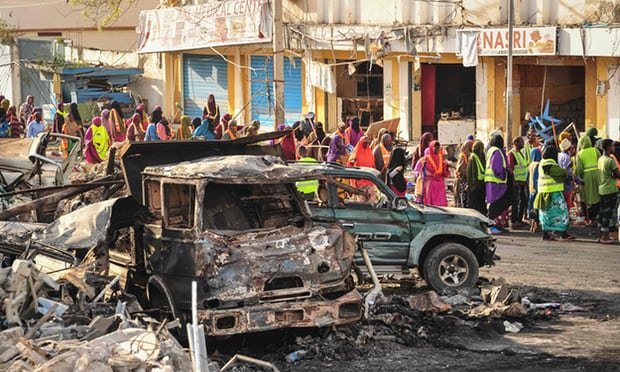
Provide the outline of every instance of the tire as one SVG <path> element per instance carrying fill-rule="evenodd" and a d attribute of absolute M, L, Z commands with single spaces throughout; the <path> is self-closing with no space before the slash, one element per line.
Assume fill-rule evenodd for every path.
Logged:
<path fill-rule="evenodd" d="M 443 243 L 433 248 L 428 254 L 423 265 L 423 276 L 429 286 L 437 292 L 440 293 L 447 291 L 474 287 L 478 278 L 479 270 L 478 262 L 473 252 L 467 247 L 458 243 Z"/>

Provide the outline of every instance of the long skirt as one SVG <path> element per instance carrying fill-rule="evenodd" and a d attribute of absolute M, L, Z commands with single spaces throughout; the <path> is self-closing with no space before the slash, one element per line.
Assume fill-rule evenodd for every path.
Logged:
<path fill-rule="evenodd" d="M 569 211 L 564 196 L 562 192 L 553 192 L 551 195 L 551 202 L 547 205 L 545 209 L 539 209 L 539 217 L 541 225 L 543 231 L 556 231 L 561 232 L 567 230 L 569 225 Z"/>
<path fill-rule="evenodd" d="M 467 179 L 458 179 L 456 187 L 455 197 L 456 207 L 461 208 L 466 208 L 470 207 L 469 204 L 469 194 L 467 190 Z"/>
<path fill-rule="evenodd" d="M 424 177 L 424 204 L 432 206 L 447 206 L 446 186 L 443 177 Z"/>

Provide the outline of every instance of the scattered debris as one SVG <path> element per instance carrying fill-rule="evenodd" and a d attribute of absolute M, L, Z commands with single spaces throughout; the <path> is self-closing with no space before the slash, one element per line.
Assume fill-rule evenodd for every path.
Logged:
<path fill-rule="evenodd" d="M 519 322 L 511 322 L 507 320 L 503 322 L 503 324 L 507 333 L 516 333 L 520 332 L 523 328 L 523 324 Z"/>
<path fill-rule="evenodd" d="M 451 308 L 450 304 L 445 303 L 438 295 L 435 291 L 430 291 L 421 294 L 412 296 L 408 298 L 409 305 L 412 309 L 424 312 L 444 313 L 450 310 Z"/>

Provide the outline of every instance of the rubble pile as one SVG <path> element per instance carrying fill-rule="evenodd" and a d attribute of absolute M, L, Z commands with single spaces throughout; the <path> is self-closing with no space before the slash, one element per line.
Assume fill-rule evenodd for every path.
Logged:
<path fill-rule="evenodd" d="M 17 259 L 8 267 L 0 269 L 0 299 L 2 312 L 0 316 L 1 331 L 0 336 L 0 370 L 23 371 L 118 371 L 148 370 L 173 371 L 191 369 L 191 359 L 174 337 L 170 335 L 166 322 L 160 323 L 144 314 L 135 298 L 118 289 L 118 278 L 96 274 L 97 258 L 87 255 L 82 264 L 49 275 L 39 271 L 33 261 Z"/>
<path fill-rule="evenodd" d="M 90 190 L 66 199 L 59 201 L 54 215 L 56 219 L 64 215 L 74 211 L 84 206 L 108 199 L 127 196 L 128 192 L 124 184 L 108 186 L 103 190 L 99 188 Z M 76 165 L 69 177 L 70 183 L 77 184 L 93 182 L 106 176 L 108 163 L 100 163 L 91 165 L 83 161 Z M 117 175 L 120 170 L 120 163 L 114 166 Z"/>
<path fill-rule="evenodd" d="M 358 359 L 378 345 L 393 342 L 410 347 L 424 347 L 428 346 L 467 349 L 470 340 L 490 340 L 501 337 L 504 333 L 517 333 L 539 321 L 551 320 L 564 313 L 586 310 L 582 307 L 567 303 L 542 302 L 536 303 L 533 297 L 522 296 L 520 288 L 508 286 L 501 280 L 472 289 L 462 290 L 450 296 L 439 296 L 435 291 L 427 291 L 411 295 L 393 294 L 376 303 L 368 319 L 351 326 L 338 328 L 324 336 L 312 336 L 298 337 L 280 351 L 287 363 L 293 363 L 305 359 L 315 359 L 327 361 L 344 361 Z M 532 296 L 531 290 L 527 295 Z"/>

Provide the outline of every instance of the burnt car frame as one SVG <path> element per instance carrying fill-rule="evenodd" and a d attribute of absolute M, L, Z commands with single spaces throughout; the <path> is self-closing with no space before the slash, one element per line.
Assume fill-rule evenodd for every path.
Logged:
<path fill-rule="evenodd" d="M 34 255 L 65 261 L 67 267 L 76 264 L 66 252 L 73 252 L 79 257 L 92 248 L 109 260 L 109 272 L 114 275 L 121 274 L 120 284 L 137 296 L 146 308 L 158 311 L 162 317 L 187 321 L 191 308 L 191 283 L 196 280 L 198 289 L 198 317 L 209 336 L 222 336 L 292 327 L 325 327 L 354 322 L 360 319 L 364 310 L 362 297 L 356 289 L 351 273 L 357 244 L 353 236 L 334 221 L 326 223 L 314 222 L 305 203 L 295 187 L 295 182 L 320 177 L 315 171 L 287 166 L 279 156 L 279 147 L 254 144 L 289 134 L 284 132 L 230 141 L 199 141 L 135 143 L 121 149 L 121 162 L 130 196 L 92 204 L 65 215 L 50 224 L 30 224 L 26 232 L 15 222 L 0 222 L 0 227 L 16 231 L 12 236 L 0 237 L 0 251 L 27 258 Z M 129 238 L 120 245 L 118 237 L 126 233 Z"/>

